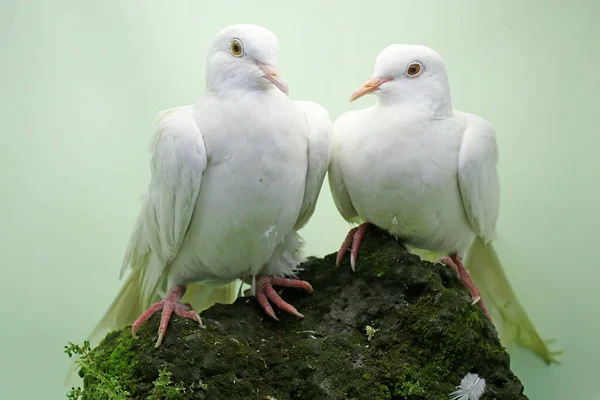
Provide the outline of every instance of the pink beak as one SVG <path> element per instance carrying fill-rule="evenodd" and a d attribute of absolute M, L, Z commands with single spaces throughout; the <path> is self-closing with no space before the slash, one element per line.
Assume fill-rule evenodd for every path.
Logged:
<path fill-rule="evenodd" d="M 379 89 L 382 84 L 388 82 L 392 80 L 391 78 L 376 78 L 372 78 L 363 83 L 364 84 L 353 92 L 350 98 L 350 102 L 354 101 L 359 98 L 365 95 L 373 92 Z"/>
<path fill-rule="evenodd" d="M 286 95 L 289 95 L 289 89 L 287 83 L 283 79 L 279 71 L 276 67 L 262 64 L 257 62 L 258 67 L 264 72 L 264 77 L 268 80 Z"/>

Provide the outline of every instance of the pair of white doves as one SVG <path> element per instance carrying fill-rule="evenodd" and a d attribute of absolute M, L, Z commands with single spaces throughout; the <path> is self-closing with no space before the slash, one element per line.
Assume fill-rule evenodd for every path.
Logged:
<path fill-rule="evenodd" d="M 456 270 L 485 314 L 489 317 L 478 290 L 461 261 L 463 256 L 483 295 L 496 309 L 509 339 L 533 350 L 549 363 L 556 359 L 541 339 L 509 286 L 490 242 L 494 238 L 499 209 L 498 153 L 493 128 L 482 118 L 452 109 L 448 79 L 442 58 L 427 46 L 391 45 L 378 54 L 373 77 L 352 94 L 352 101 L 370 92 L 377 96 L 377 105 L 344 114 L 332 125 L 326 110 L 314 102 L 290 101 L 286 84 L 275 64 L 279 44 L 274 33 L 256 25 L 234 25 L 221 30 L 214 38 L 207 57 L 205 94 L 196 104 L 167 110 L 159 114 L 152 148 L 151 177 L 147 197 L 138 218 L 122 265 L 121 276 L 131 267 L 129 277 L 90 338 L 97 342 L 108 332 L 132 323 L 132 334 L 157 311 L 162 313 L 156 346 L 162 342 L 172 313 L 201 322 L 199 315 L 182 298 L 207 305 L 231 301 L 237 295 L 234 283 L 238 278 L 252 285 L 252 292 L 268 316 L 277 319 L 270 302 L 286 312 L 303 317 L 293 306 L 282 300 L 273 287 L 296 287 L 312 292 L 310 283 L 296 279 L 297 266 L 301 261 L 301 239 L 297 232 L 311 219 L 327 170 L 335 204 L 345 220 L 361 225 L 351 230 L 338 255 L 338 265 L 350 245 L 352 269 L 368 223 L 376 225 L 416 248 L 442 254 L 441 260 Z"/>

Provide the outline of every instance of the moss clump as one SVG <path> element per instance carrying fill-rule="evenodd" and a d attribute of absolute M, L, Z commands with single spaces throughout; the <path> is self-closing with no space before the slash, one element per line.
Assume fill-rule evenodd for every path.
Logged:
<path fill-rule="evenodd" d="M 153 387 L 147 400 L 184 400 L 185 398 L 184 394 L 187 389 L 181 384 L 175 384 L 171 381 L 172 373 L 165 369 L 159 371 L 159 378 L 153 383 Z"/>
<path fill-rule="evenodd" d="M 93 353 L 98 355 L 95 362 L 97 371 L 117 380 L 130 399 L 160 398 L 249 400 L 270 398 L 279 400 L 344 399 L 392 400 L 447 399 L 468 372 L 476 373 L 487 381 L 485 399 L 525 399 L 522 385 L 509 369 L 509 356 L 501 346 L 494 329 L 477 307 L 471 306 L 469 294 L 453 271 L 445 266 L 422 261 L 387 235 L 374 228 L 369 230 L 361 248 L 356 273 L 351 272 L 347 256 L 342 267 L 336 270 L 334 253 L 322 259 L 312 258 L 305 263 L 301 278 L 310 281 L 316 291 L 311 295 L 286 289 L 282 295 L 305 315 L 303 321 L 282 313 L 280 323 L 267 318 L 252 298 L 240 298 L 232 305 L 216 305 L 202 314 L 206 329 L 201 329 L 193 322 L 172 317 L 163 345 L 156 350 L 153 345 L 160 316 L 156 315 L 140 331 L 137 340 L 132 339 L 128 328 L 109 334 Z M 102 383 L 84 370 L 84 394 L 93 392 Z M 176 397 L 156 397 L 158 388 Z"/>
<path fill-rule="evenodd" d="M 92 351 L 89 342 L 85 341 L 82 346 L 71 343 L 64 348 L 69 357 L 76 355 L 80 357 L 77 362 L 80 368 L 80 373 L 85 376 L 86 388 L 85 392 L 78 388 L 74 388 L 67 394 L 67 398 L 72 400 L 87 399 L 104 399 L 127 400 L 130 393 L 123 387 L 127 386 L 127 382 L 122 381 L 112 370 L 107 371 L 102 364 L 98 362 L 101 356 L 105 354 L 102 348 Z"/>

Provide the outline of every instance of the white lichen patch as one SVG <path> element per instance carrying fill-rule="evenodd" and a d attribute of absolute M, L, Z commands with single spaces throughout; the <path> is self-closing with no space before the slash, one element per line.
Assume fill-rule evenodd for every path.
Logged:
<path fill-rule="evenodd" d="M 479 400 L 482 396 L 484 394 L 486 385 L 484 379 L 473 373 L 468 373 L 462 380 L 456 391 L 450 393 L 451 400 Z"/>
<path fill-rule="evenodd" d="M 374 335 L 374 334 L 379 330 L 367 325 L 365 329 L 366 329 L 367 340 L 370 341 L 371 341 Z"/>

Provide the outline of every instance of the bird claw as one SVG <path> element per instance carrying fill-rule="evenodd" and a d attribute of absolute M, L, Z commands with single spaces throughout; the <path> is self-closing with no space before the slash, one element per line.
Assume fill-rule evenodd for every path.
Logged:
<path fill-rule="evenodd" d="M 475 285 L 472 281 L 468 272 L 464 266 L 461 259 L 456 253 L 450 256 L 441 257 L 435 262 L 440 262 L 450 267 L 455 271 L 456 271 L 462 281 L 470 292 L 472 300 L 472 306 L 477 304 L 484 313 L 488 319 L 493 325 L 493 321 L 487 310 L 481 297 L 479 291 Z"/>
<path fill-rule="evenodd" d="M 313 288 L 308 282 L 296 279 L 292 279 L 266 276 L 261 276 L 257 278 L 256 296 L 260 305 L 268 316 L 278 321 L 279 320 L 269 302 L 269 299 L 280 309 L 299 318 L 305 318 L 302 314 L 297 311 L 297 309 L 282 299 L 273 287 L 273 285 L 282 287 L 297 288 L 303 289 L 309 293 L 313 293 Z"/>
<path fill-rule="evenodd" d="M 133 338 L 137 338 L 137 332 L 142 324 L 146 323 L 157 311 L 162 310 L 161 320 L 158 332 L 158 338 L 154 347 L 159 347 L 163 340 L 166 332 L 167 326 L 173 312 L 180 317 L 186 319 L 191 319 L 196 321 L 203 327 L 202 321 L 199 315 L 194 311 L 189 303 L 182 304 L 180 301 L 184 294 L 186 288 L 177 284 L 164 299 L 152 305 L 139 317 L 133 322 L 131 329 Z"/>
<path fill-rule="evenodd" d="M 346 252 L 350 247 L 352 243 L 355 232 L 356 234 L 357 228 L 352 228 L 348 233 L 337 254 L 336 259 L 336 267 L 340 267 L 343 257 Z"/>
<path fill-rule="evenodd" d="M 368 227 L 369 223 L 364 223 L 355 228 L 351 229 L 348 233 L 344 241 L 337 254 L 336 259 L 336 267 L 339 267 L 344 256 L 346 252 L 349 248 L 351 249 L 350 262 L 352 271 L 356 273 L 356 260 L 358 256 L 360 245 Z"/>

